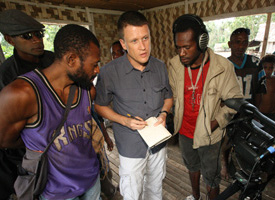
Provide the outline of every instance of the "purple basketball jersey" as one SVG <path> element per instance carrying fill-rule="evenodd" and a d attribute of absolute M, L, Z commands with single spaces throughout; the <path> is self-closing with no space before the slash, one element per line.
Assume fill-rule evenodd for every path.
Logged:
<path fill-rule="evenodd" d="M 47 154 L 48 160 L 48 181 L 42 196 L 48 199 L 63 199 L 77 197 L 93 186 L 99 174 L 99 162 L 92 146 L 91 137 L 92 132 L 91 107 L 91 101 L 89 91 L 79 88 L 77 102 L 72 105 L 70 112 L 60 134 L 55 140 L 49 149 Z M 39 70 L 35 70 L 18 77 L 29 82 L 33 87 L 37 95 L 38 107 L 38 120 L 32 124 L 27 124 L 20 134 L 27 148 L 38 151 L 43 151 L 51 139 L 55 130 L 61 121 L 65 110 L 65 106 L 60 99 L 44 75 Z"/>

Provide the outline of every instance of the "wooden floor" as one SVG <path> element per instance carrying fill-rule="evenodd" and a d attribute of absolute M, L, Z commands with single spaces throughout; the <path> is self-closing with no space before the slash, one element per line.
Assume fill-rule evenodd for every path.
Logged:
<path fill-rule="evenodd" d="M 168 145 L 167 173 L 165 178 L 163 182 L 163 200 L 184 200 L 186 196 L 191 195 L 191 189 L 188 172 L 186 168 L 183 164 L 177 141 L 173 138 L 169 140 Z M 107 152 L 113 174 L 113 184 L 118 186 L 119 180 L 119 160 L 116 146 L 112 152 Z M 275 180 L 271 180 L 263 193 L 263 200 L 275 200 Z M 229 186 L 232 180 L 226 181 L 222 179 L 220 186 L 221 192 Z M 205 185 L 201 178 L 201 193 L 204 200 L 206 200 L 206 192 Z M 123 200 L 122 196 L 121 196 L 118 191 L 113 200 Z M 111 128 L 108 128 L 107 130 L 114 143 L 113 133 Z M 227 199 L 234 200 L 238 199 L 238 193 Z M 102 196 L 103 200 L 107 200 L 108 199 Z"/>

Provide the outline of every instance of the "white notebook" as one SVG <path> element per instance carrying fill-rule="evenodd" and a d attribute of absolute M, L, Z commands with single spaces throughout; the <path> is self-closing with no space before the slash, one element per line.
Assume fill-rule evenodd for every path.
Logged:
<path fill-rule="evenodd" d="M 138 131 L 143 139 L 149 147 L 150 148 L 151 148 L 167 140 L 172 136 L 170 132 L 161 124 L 157 125 L 159 126 L 155 126 L 153 125 L 157 122 L 157 118 L 155 117 L 150 117 L 150 118 L 146 120 L 148 126 L 144 126 L 146 127 Z"/>

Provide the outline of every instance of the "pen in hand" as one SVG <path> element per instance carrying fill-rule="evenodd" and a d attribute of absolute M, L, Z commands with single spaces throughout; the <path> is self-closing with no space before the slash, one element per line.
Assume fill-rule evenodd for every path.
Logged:
<path fill-rule="evenodd" d="M 132 119 L 134 119 L 140 122 L 136 123 L 135 124 L 133 129 L 132 127 L 133 130 L 142 129 L 146 126 L 147 126 L 147 122 L 142 120 L 143 119 L 140 119 L 129 114 L 127 114 L 128 117 Z"/>
<path fill-rule="evenodd" d="M 126 115 L 131 118 L 136 120 L 141 121 L 141 120 L 129 114 Z"/>

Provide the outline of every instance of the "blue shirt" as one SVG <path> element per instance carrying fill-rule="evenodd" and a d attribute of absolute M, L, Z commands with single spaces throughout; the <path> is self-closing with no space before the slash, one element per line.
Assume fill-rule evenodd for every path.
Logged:
<path fill-rule="evenodd" d="M 146 67 L 143 71 L 139 71 L 132 66 L 129 61 L 126 53 L 125 55 L 112 61 L 103 67 L 101 69 L 96 87 L 97 93 L 95 103 L 102 106 L 108 106 L 112 100 L 113 102 L 113 110 L 119 114 L 126 116 L 129 114 L 133 116 L 139 116 L 145 120 L 153 116 L 157 116 L 164 104 L 164 100 L 167 99 L 172 98 L 172 92 L 169 84 L 167 71 L 164 63 L 157 59 L 151 56 Z M 135 131 L 118 123 L 113 123 L 113 127 L 116 144 L 120 155 L 131 158 L 145 158 L 148 147 L 136 130 Z"/>

